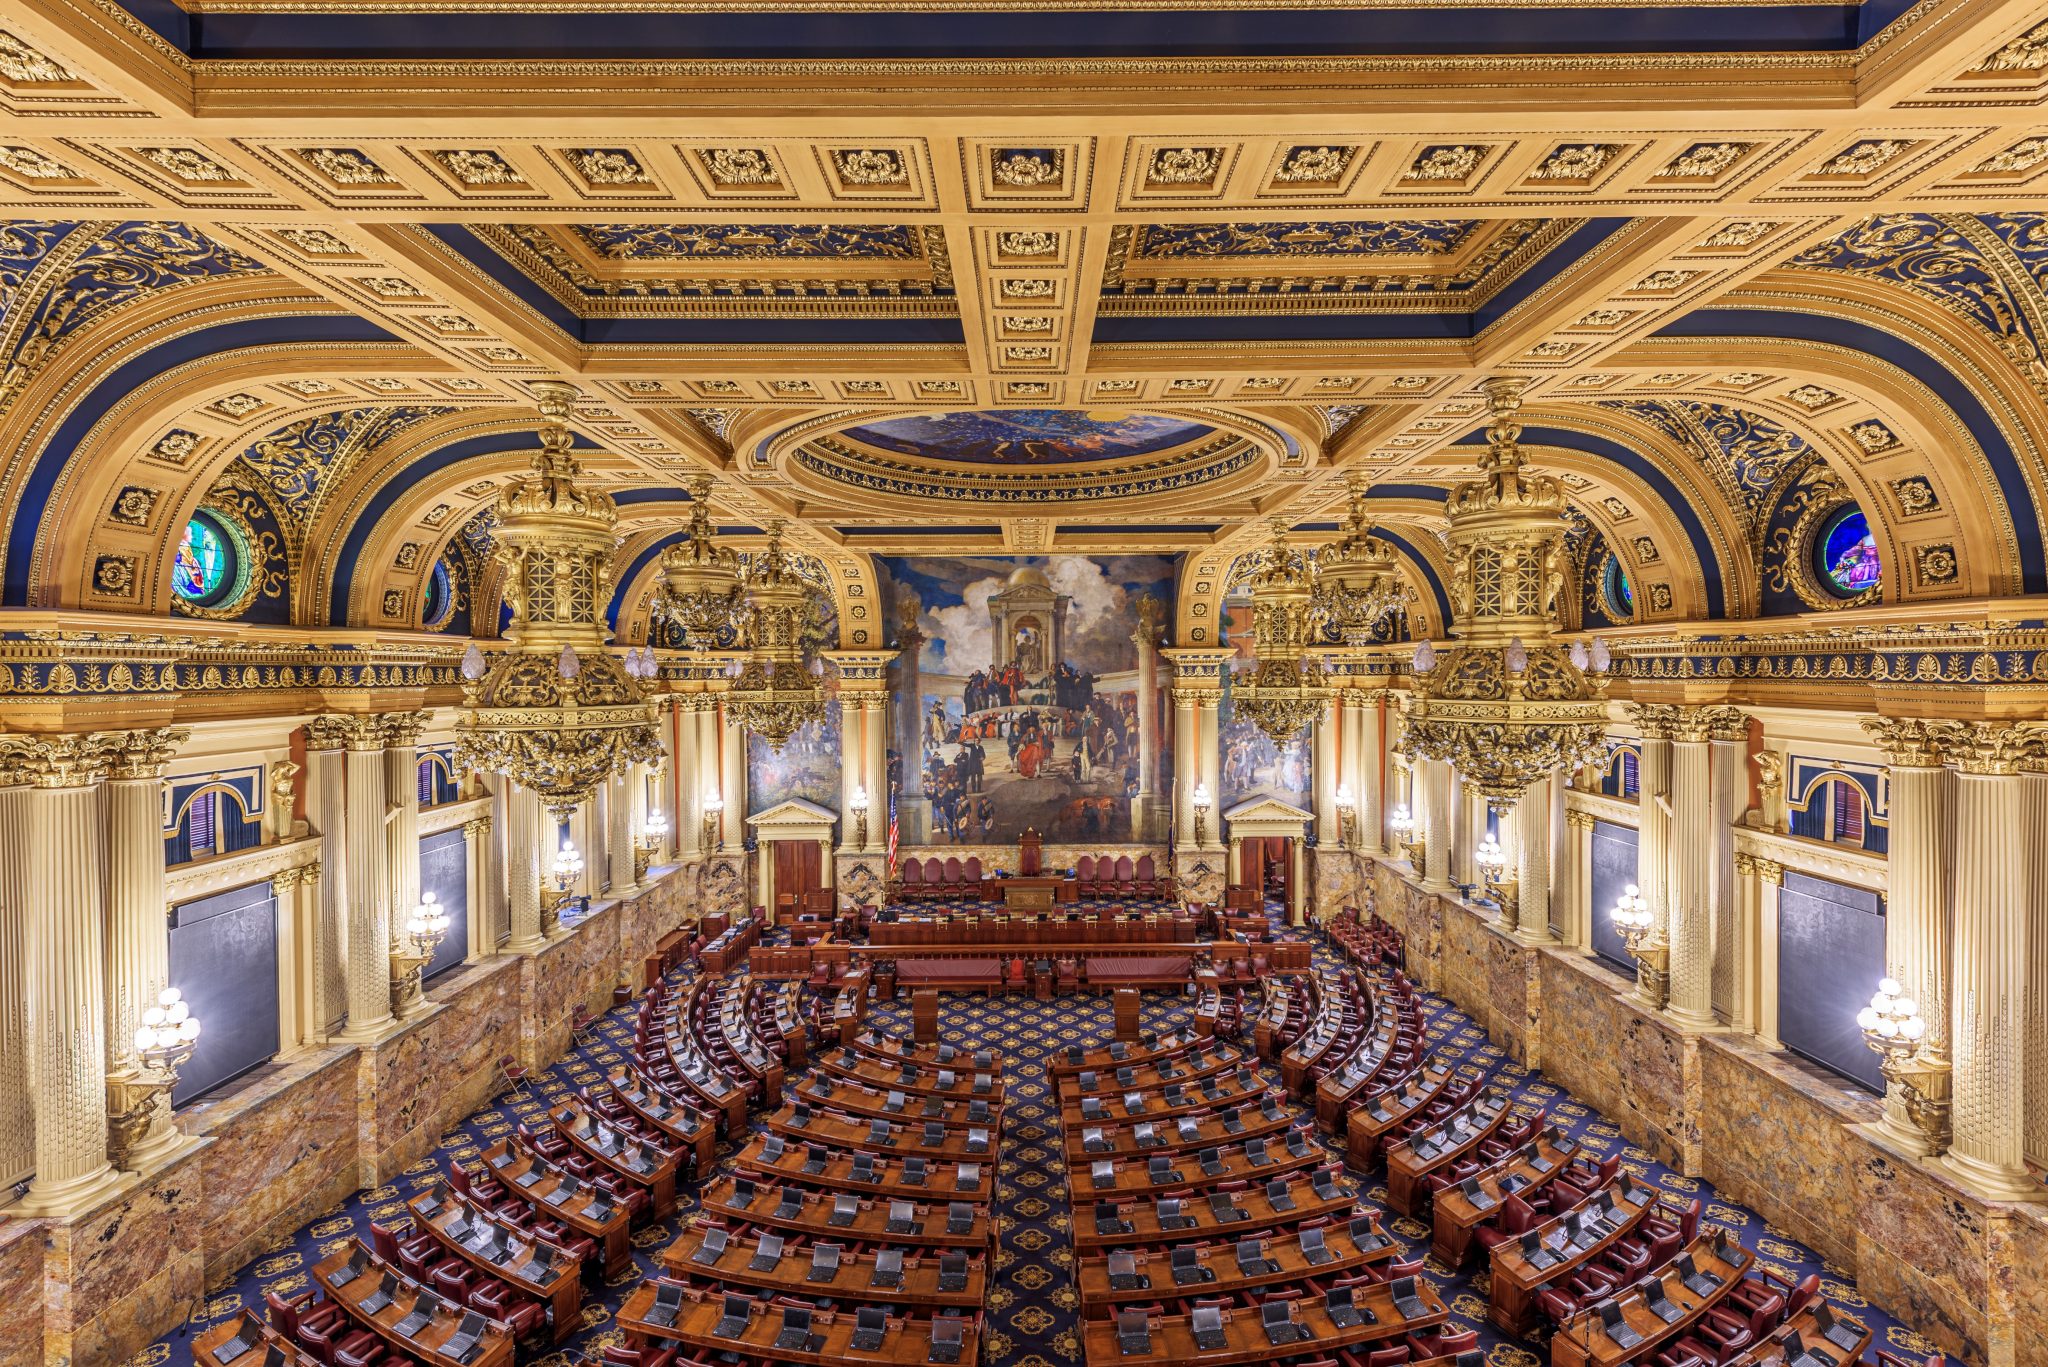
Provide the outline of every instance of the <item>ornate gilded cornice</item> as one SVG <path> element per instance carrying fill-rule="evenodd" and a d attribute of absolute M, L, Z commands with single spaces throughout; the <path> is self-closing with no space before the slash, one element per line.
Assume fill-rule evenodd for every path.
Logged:
<path fill-rule="evenodd" d="M 385 748 L 386 720 L 383 714 L 331 714 L 310 719 L 307 724 L 308 748 L 322 750 L 378 751 Z"/>

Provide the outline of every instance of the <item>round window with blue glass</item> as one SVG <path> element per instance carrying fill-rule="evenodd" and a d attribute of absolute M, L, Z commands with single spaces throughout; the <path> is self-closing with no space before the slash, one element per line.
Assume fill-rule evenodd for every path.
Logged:
<path fill-rule="evenodd" d="M 1607 615 L 1617 621 L 1633 620 L 1634 610 L 1632 585 L 1617 556 L 1609 554 L 1602 573 L 1602 592 Z"/>
<path fill-rule="evenodd" d="M 240 550 L 233 535 L 221 520 L 204 511 L 199 511 L 187 523 L 174 555 L 172 586 L 177 597 L 196 607 L 215 607 L 233 594 L 239 576 Z"/>
<path fill-rule="evenodd" d="M 449 570 L 445 559 L 435 563 L 426 586 L 422 616 L 424 626 L 429 629 L 438 629 L 446 625 L 453 611 L 455 596 Z"/>
<path fill-rule="evenodd" d="M 1877 590 L 1882 580 L 1882 565 L 1869 523 L 1861 509 L 1852 504 L 1838 509 L 1824 521 L 1814 543 L 1814 572 L 1821 582 L 1835 597 L 1852 598 Z"/>

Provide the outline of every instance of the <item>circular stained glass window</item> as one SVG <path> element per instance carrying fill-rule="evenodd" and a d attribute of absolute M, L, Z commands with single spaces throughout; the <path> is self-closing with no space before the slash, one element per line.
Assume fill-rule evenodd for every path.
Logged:
<path fill-rule="evenodd" d="M 1608 615 L 1618 621 L 1632 620 L 1634 614 L 1632 585 L 1618 558 L 1610 554 L 1606 562 L 1602 577 L 1602 588 Z"/>
<path fill-rule="evenodd" d="M 452 612 L 454 598 L 450 574 L 445 560 L 435 562 L 426 587 L 423 615 L 423 624 L 430 629 L 438 629 L 446 624 Z"/>
<path fill-rule="evenodd" d="M 212 606 L 220 602 L 232 589 L 236 576 L 236 548 L 232 537 L 221 522 L 201 511 L 189 521 L 174 556 L 173 590 L 179 598 L 199 606 Z"/>
<path fill-rule="evenodd" d="M 1866 516 L 1857 506 L 1849 505 L 1832 514 L 1823 525 L 1814 545 L 1815 572 L 1823 583 L 1838 597 L 1855 597 L 1878 588 L 1883 568 Z"/>

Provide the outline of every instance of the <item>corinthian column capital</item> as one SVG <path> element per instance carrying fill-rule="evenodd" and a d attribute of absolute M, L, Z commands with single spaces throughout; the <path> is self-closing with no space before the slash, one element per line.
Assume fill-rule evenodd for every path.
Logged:
<path fill-rule="evenodd" d="M 1960 747 L 1967 724 L 1953 720 L 1879 717 L 1867 717 L 1861 721 L 1862 728 L 1886 753 L 1888 763 L 1897 767 L 1938 768 L 1944 764 L 1944 751 Z"/>
<path fill-rule="evenodd" d="M 111 734 L 117 746 L 110 759 L 109 777 L 118 780 L 145 780 L 162 779 L 177 750 L 190 736 L 189 729 L 171 727 L 149 730 L 138 730 Z"/>
<path fill-rule="evenodd" d="M 55 735 L 0 735 L 0 781 L 49 789 L 91 787 L 105 778 L 119 751 L 121 733 L 80 733 Z"/>
<path fill-rule="evenodd" d="M 1674 705 L 1645 703 L 1631 705 L 1632 717 L 1643 738 L 1647 740 L 1671 740 L 1679 725 L 1682 709 Z"/>
<path fill-rule="evenodd" d="M 416 748 L 421 734 L 430 716 L 426 711 L 381 714 L 381 718 L 384 748 L 395 749 Z"/>
<path fill-rule="evenodd" d="M 326 750 L 377 751 L 385 748 L 386 727 L 382 716 L 373 714 L 331 714 L 311 718 L 307 724 L 308 750 Z"/>
<path fill-rule="evenodd" d="M 2041 761 L 2045 736 L 2041 731 L 2008 722 L 1979 722 L 1955 722 L 1957 730 L 1943 748 L 1944 754 L 1965 774 L 1985 776 L 2005 776 L 2019 773 L 2026 766 Z"/>

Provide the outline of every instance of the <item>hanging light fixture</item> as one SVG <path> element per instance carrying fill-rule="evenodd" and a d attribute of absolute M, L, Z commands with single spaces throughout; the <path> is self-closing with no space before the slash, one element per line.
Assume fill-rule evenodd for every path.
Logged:
<path fill-rule="evenodd" d="M 1413 594 L 1400 575 L 1394 548 L 1373 534 L 1365 495 L 1370 482 L 1360 474 L 1349 479 L 1350 501 L 1345 536 L 1317 552 L 1314 565 L 1316 581 L 1310 609 L 1318 625 L 1334 630 L 1345 646 L 1369 645 L 1373 632 L 1388 615 L 1405 607 Z"/>
<path fill-rule="evenodd" d="M 730 721 L 760 736 L 778 753 L 801 726 L 824 717 L 826 699 L 821 660 L 806 660 L 804 638 L 815 610 L 812 586 L 803 579 L 797 561 L 782 549 L 782 521 L 770 522 L 767 548 L 748 565 L 744 578 L 750 653 L 725 700 Z"/>
<path fill-rule="evenodd" d="M 1527 380 L 1502 377 L 1481 385 L 1492 411 L 1479 479 L 1458 485 L 1447 502 L 1455 641 L 1440 651 L 1427 640 L 1417 646 L 1414 664 L 1414 694 L 1403 744 L 1403 753 L 1448 761 L 1483 794 L 1495 812 L 1507 812 L 1530 786 L 1558 769 L 1574 769 L 1599 753 L 1604 742 L 1608 653 L 1603 643 L 1567 648 L 1556 641 L 1555 611 L 1565 583 L 1564 494 L 1555 478 L 1526 475 L 1517 415 Z"/>
<path fill-rule="evenodd" d="M 1232 685 L 1233 711 L 1253 723 L 1278 745 L 1290 740 L 1315 718 L 1328 697 L 1321 664 L 1306 653 L 1315 630 L 1315 570 L 1307 554 L 1286 544 L 1287 521 L 1275 518 L 1270 525 L 1272 539 L 1249 582 L 1253 623 L 1254 664 L 1246 675 L 1247 682 Z"/>
<path fill-rule="evenodd" d="M 708 477 L 696 476 L 684 482 L 692 502 L 691 520 L 685 540 L 664 550 L 660 560 L 661 580 L 650 606 L 655 619 L 669 623 L 681 633 L 683 648 L 699 651 L 731 647 L 744 627 L 746 612 L 739 560 L 733 551 L 717 544 L 708 501 L 712 483 Z"/>
<path fill-rule="evenodd" d="M 512 648 L 487 655 L 472 643 L 463 660 L 464 706 L 455 725 L 463 763 L 472 768 L 500 772 L 534 793 L 561 819 L 634 762 L 652 762 L 661 755 L 658 722 L 634 675 L 648 673 L 643 659 L 631 667 L 604 649 L 607 634 L 600 617 L 610 587 L 617 512 L 610 495 L 581 488 L 568 422 L 576 387 L 555 381 L 533 386 L 542 416 L 540 449 L 528 474 L 503 488 L 497 502 L 496 558 L 507 569 L 506 599 L 513 613 L 505 637 Z"/>

